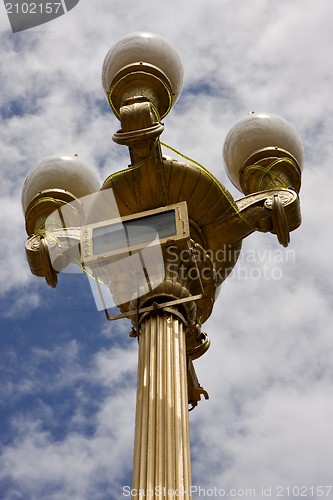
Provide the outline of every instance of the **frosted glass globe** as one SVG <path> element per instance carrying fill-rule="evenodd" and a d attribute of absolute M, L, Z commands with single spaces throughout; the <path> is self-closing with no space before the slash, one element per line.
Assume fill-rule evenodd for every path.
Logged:
<path fill-rule="evenodd" d="M 104 62 L 102 76 L 102 82 L 105 94 L 107 98 L 111 87 L 118 72 L 127 66 L 139 63 L 148 64 L 155 66 L 161 70 L 167 77 L 171 85 L 172 101 L 172 105 L 175 104 L 179 97 L 183 86 L 183 66 L 179 55 L 175 48 L 166 40 L 159 35 L 147 32 L 137 32 L 126 36 L 121 39 L 111 48 L 106 57 Z"/>
<path fill-rule="evenodd" d="M 242 192 L 239 175 L 245 161 L 256 152 L 265 148 L 278 148 L 287 151 L 297 160 L 299 167 L 302 171 L 304 159 L 303 147 L 300 139 L 294 127 L 285 119 L 277 115 L 269 113 L 251 113 L 239 121 L 230 131 L 225 140 L 223 151 L 223 155 L 226 171 L 231 182 Z M 272 152 L 271 156 L 275 156 Z"/>
<path fill-rule="evenodd" d="M 22 191 L 22 206 L 25 213 L 32 199 L 41 191 L 49 189 L 60 189 L 68 191 L 78 198 L 91 194 L 99 190 L 101 184 L 97 174 L 89 165 L 76 156 L 70 155 L 53 155 L 42 160 L 33 167 L 28 174 L 25 180 Z"/>

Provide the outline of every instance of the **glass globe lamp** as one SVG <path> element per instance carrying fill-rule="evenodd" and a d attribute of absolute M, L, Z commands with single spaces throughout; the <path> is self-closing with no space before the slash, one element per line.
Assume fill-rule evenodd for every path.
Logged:
<path fill-rule="evenodd" d="M 28 235 L 34 234 L 38 228 L 44 223 L 46 218 L 56 209 L 65 204 L 93 193 L 99 190 L 100 186 L 100 181 L 94 170 L 86 163 L 76 156 L 70 155 L 54 155 L 46 158 L 35 165 L 30 171 L 25 180 L 22 191 L 22 205 L 26 220 L 26 228 Z"/>
<path fill-rule="evenodd" d="M 183 67 L 179 54 L 169 42 L 159 35 L 147 32 L 137 32 L 126 36 L 116 43 L 109 51 L 104 62 L 102 76 L 102 82 L 105 94 L 115 114 L 119 117 L 120 108 L 126 100 L 132 97 L 144 96 L 154 104 L 161 118 L 166 115 L 179 98 L 183 84 Z"/>
<path fill-rule="evenodd" d="M 224 143 L 223 154 L 225 166 L 228 176 L 235 187 L 247 195 L 256 192 L 268 189 L 293 187 L 298 193 L 301 183 L 301 174 L 303 167 L 304 155 L 302 143 L 296 131 L 288 121 L 277 115 L 269 113 L 258 113 L 252 112 L 247 116 L 240 120 L 229 132 Z"/>

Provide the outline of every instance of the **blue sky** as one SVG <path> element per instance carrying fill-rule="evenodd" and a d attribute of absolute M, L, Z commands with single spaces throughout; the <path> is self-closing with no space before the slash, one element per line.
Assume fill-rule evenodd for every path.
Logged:
<path fill-rule="evenodd" d="M 25 230 L 20 198 L 25 176 L 35 163 L 52 154 L 76 154 L 96 170 L 101 180 L 129 165 L 128 152 L 111 140 L 119 125 L 104 97 L 101 82 L 102 63 L 110 47 L 128 33 L 145 30 L 161 34 L 175 46 L 184 64 L 184 89 L 176 105 L 164 120 L 165 128 L 161 140 L 206 166 L 237 199 L 243 197 L 229 182 L 222 164 L 222 144 L 230 128 L 251 110 L 280 114 L 297 128 L 305 149 L 305 165 L 301 191 L 302 225 L 292 234 L 289 255 L 271 234 L 253 234 L 243 242 L 243 255 L 233 276 L 224 283 L 213 314 L 204 327 L 213 345 L 195 364 L 199 379 L 211 397 L 190 413 L 190 422 L 193 484 L 206 488 L 255 488 L 260 499 L 262 486 L 272 488 L 272 498 L 277 498 L 277 487 L 305 487 L 332 486 L 333 441 L 332 354 L 332 210 L 331 206 L 332 130 L 332 2 L 247 0 L 169 1 L 115 3 L 108 0 L 82 0 L 69 13 L 43 26 L 12 34 L 4 5 L 0 4 L 0 103 L 1 209 L 0 213 L 1 257 L 0 267 L 1 309 L 0 395 L 1 411 L 0 499 L 8 500 L 111 500 L 123 498 L 122 487 L 131 484 L 137 357 L 137 342 L 128 335 L 132 325 L 126 320 L 110 324 L 96 306 L 85 274 L 60 274 L 57 289 L 51 289 L 42 278 L 31 276 L 25 257 Z"/>

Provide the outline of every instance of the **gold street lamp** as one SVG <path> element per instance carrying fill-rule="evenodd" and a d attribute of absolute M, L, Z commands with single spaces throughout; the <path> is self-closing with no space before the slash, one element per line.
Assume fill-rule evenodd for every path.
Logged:
<path fill-rule="evenodd" d="M 128 146 L 131 163 L 129 167 L 109 176 L 100 189 L 97 177 L 89 166 L 76 156 L 67 155 L 51 156 L 40 162 L 29 172 L 23 188 L 22 199 L 28 237 L 25 250 L 32 274 L 45 277 L 48 284 L 55 288 L 58 273 L 70 263 L 77 263 L 94 277 L 103 302 L 102 284 L 108 287 L 120 312 L 112 317 L 103 304 L 108 320 L 129 317 L 133 327 L 130 335 L 138 339 L 139 348 L 132 497 L 158 498 L 163 490 L 182 498 L 191 498 L 191 474 L 188 405 L 193 409 L 203 396 L 208 400 L 208 394 L 199 384 L 192 361 L 204 354 L 211 343 L 201 328 L 212 312 L 219 288 L 236 264 L 243 239 L 255 231 L 272 232 L 284 247 L 289 243 L 289 233 L 301 224 L 299 197 L 303 156 L 303 148 L 297 133 L 286 120 L 270 113 L 251 113 L 236 124 L 227 136 L 224 147 L 224 161 L 229 178 L 245 196 L 236 202 L 222 184 L 204 167 L 180 162 L 162 155 L 159 137 L 165 127 L 161 122 L 179 98 L 183 81 L 182 63 L 174 47 L 161 37 L 151 33 L 135 33 L 122 38 L 107 54 L 103 68 L 103 87 L 110 106 L 120 121 L 121 127 L 112 137 L 116 143 Z"/>

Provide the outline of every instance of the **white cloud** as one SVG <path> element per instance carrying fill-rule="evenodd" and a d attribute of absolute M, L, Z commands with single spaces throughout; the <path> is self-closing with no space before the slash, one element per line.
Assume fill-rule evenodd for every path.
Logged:
<path fill-rule="evenodd" d="M 17 491 L 28 491 L 36 498 L 64 499 L 75 498 L 105 498 L 105 491 L 121 491 L 121 481 L 124 481 L 131 468 L 133 443 L 135 398 L 135 383 L 133 377 L 136 370 L 136 352 L 118 348 L 98 353 L 90 367 L 84 367 L 80 361 L 79 346 L 75 341 L 51 351 L 39 348 L 33 350 L 31 359 L 26 361 L 25 372 L 25 387 L 19 387 L 20 382 L 12 386 L 14 398 L 18 397 L 17 391 L 26 394 L 39 393 L 40 401 L 38 407 L 13 418 L 11 422 L 13 441 L 10 445 L 4 446 L 2 452 L 0 478 L 10 477 L 15 482 Z M 56 395 L 59 391 L 75 389 L 75 396 L 72 402 L 75 411 L 69 421 L 65 423 L 65 406 L 60 412 L 65 434 L 63 440 L 55 439 L 54 430 L 59 424 L 59 408 L 54 408 L 50 402 L 43 403 L 46 393 Z M 56 358 L 61 358 L 62 362 L 56 373 L 49 372 L 47 378 L 39 379 L 40 365 L 44 363 L 55 364 Z M 97 387 L 103 385 L 108 389 L 104 397 L 93 393 L 89 394 L 80 386 L 89 380 Z M 92 405 L 98 408 L 91 414 L 86 411 Z M 86 430 L 89 426 L 94 430 L 87 435 Z M 64 398 L 63 405 L 69 405 L 68 400 Z"/>

